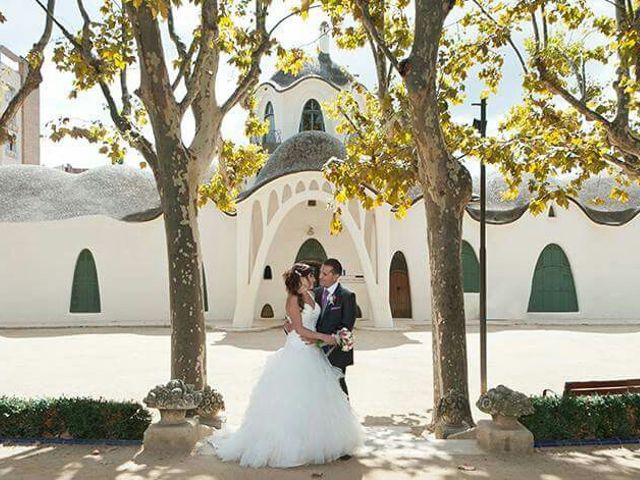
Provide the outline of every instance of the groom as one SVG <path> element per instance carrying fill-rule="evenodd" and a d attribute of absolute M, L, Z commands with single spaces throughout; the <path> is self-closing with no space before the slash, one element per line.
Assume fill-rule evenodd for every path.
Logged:
<path fill-rule="evenodd" d="M 315 300 L 321 307 L 321 314 L 316 325 L 316 330 L 321 333 L 328 334 L 333 334 L 344 328 L 353 330 L 356 317 L 356 298 L 355 294 L 340 284 L 339 280 L 343 271 L 341 263 L 336 259 L 331 258 L 324 261 L 320 269 L 319 278 L 320 286 L 314 289 Z M 335 347 L 328 357 L 329 362 L 346 374 L 346 367 L 353 364 L 353 350 L 344 353 L 339 347 Z M 340 384 L 343 391 L 348 396 L 347 384 L 344 375 L 340 380 Z M 324 346 L 325 354 L 332 347 Z"/>
<path fill-rule="evenodd" d="M 321 313 L 316 324 L 316 331 L 326 334 L 335 334 L 344 327 L 353 330 L 356 317 L 356 298 L 355 294 L 340 284 L 339 279 L 343 271 L 341 263 L 336 259 L 331 258 L 322 263 L 319 273 L 319 280 L 320 286 L 314 289 L 314 295 L 316 303 L 321 306 Z M 353 364 L 353 350 L 344 353 L 339 347 L 326 346 L 322 348 L 327 353 L 330 349 L 334 348 L 332 352 L 328 357 L 329 362 L 346 374 L 346 367 Z M 348 398 L 348 390 L 344 375 L 340 380 L 341 387 Z M 284 329 L 287 334 L 291 331 L 291 324 L 286 320 Z M 314 339 L 304 339 L 309 344 L 316 344 Z"/>

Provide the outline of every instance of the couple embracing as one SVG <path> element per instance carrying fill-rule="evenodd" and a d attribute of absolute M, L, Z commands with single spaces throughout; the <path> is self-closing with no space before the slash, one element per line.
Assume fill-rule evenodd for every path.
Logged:
<path fill-rule="evenodd" d="M 347 385 L 345 379 L 346 367 L 353 364 L 353 353 L 350 332 L 354 326 L 357 310 L 355 295 L 338 282 L 343 268 L 337 259 L 328 259 L 321 266 L 319 276 L 320 287 L 314 289 L 315 281 L 314 270 L 306 264 L 297 263 L 283 275 L 287 294 L 286 306 L 287 320 L 284 327 L 287 334 L 285 345 L 268 358 L 262 374 L 253 389 L 242 424 L 237 431 L 212 437 L 209 442 L 214 448 L 217 456 L 226 461 L 238 461 L 243 466 L 285 468 L 308 464 L 324 464 L 340 458 L 347 459 L 363 442 L 362 429 L 349 403 Z"/>

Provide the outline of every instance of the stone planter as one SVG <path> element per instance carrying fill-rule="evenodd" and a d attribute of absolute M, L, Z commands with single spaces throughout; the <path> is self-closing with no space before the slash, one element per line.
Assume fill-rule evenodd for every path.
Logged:
<path fill-rule="evenodd" d="M 218 413 L 212 416 L 211 415 L 199 416 L 200 423 L 216 429 L 220 430 L 226 421 L 226 417 L 220 413 Z"/>
<path fill-rule="evenodd" d="M 515 417 L 508 416 L 498 414 L 492 415 L 492 419 L 495 425 L 500 428 L 504 430 L 518 430 L 522 425 L 517 421 L 519 420 Z"/>
<path fill-rule="evenodd" d="M 174 409 L 158 408 L 161 418 L 159 423 L 163 425 L 178 425 L 182 424 L 186 422 L 186 410 L 182 409 Z"/>
<path fill-rule="evenodd" d="M 144 451 L 158 453 L 164 455 L 171 454 L 185 455 L 189 454 L 201 436 L 201 428 L 197 418 L 186 418 L 187 411 L 194 409 L 202 402 L 203 393 L 194 389 L 193 385 L 188 385 L 180 380 L 172 380 L 165 385 L 159 385 L 150 391 L 144 401 L 148 407 L 158 409 L 161 417 L 160 421 L 149 426 L 144 435 Z"/>
<path fill-rule="evenodd" d="M 486 451 L 498 453 L 528 454 L 533 452 L 534 438 L 531 432 L 518 422 L 519 417 L 533 413 L 533 406 L 531 401 L 526 395 L 512 390 L 502 385 L 490 390 L 481 396 L 476 404 L 480 410 L 491 415 L 493 420 L 482 420 L 477 423 L 476 438 L 478 445 Z"/>

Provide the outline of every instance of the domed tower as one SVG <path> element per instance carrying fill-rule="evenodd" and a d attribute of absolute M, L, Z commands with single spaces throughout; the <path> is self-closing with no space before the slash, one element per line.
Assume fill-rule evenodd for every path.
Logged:
<path fill-rule="evenodd" d="M 335 130 L 336 122 L 325 115 L 321 103 L 333 100 L 339 91 L 350 86 L 352 78 L 345 70 L 333 62 L 330 55 L 330 29 L 327 22 L 322 22 L 320 29 L 320 37 L 318 41 L 318 50 L 316 56 L 305 63 L 301 71 L 294 75 L 278 71 L 270 79 L 259 86 L 256 94 L 258 115 L 269 121 L 270 129 L 267 135 L 251 139 L 252 143 L 260 143 L 271 153 L 284 141 L 301 132 L 310 131 L 322 131 L 340 139 Z"/>

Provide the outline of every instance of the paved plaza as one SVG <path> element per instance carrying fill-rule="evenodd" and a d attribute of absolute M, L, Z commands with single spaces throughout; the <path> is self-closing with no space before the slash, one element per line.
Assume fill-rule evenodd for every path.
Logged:
<path fill-rule="evenodd" d="M 13 446 L 0 448 L 0 479 L 48 479 L 112 478 L 116 479 L 307 478 L 344 479 L 430 478 L 435 479 L 472 478 L 534 479 L 539 480 L 640 478 L 640 449 L 633 445 L 625 448 L 549 450 L 538 451 L 529 459 L 495 458 L 469 450 L 444 447 L 419 437 L 429 419 L 432 402 L 431 331 L 426 327 L 414 327 L 405 331 L 356 331 L 356 364 L 347 373 L 352 403 L 368 433 L 368 443 L 361 455 L 347 462 L 312 468 L 254 471 L 220 463 L 211 457 L 195 457 L 176 462 L 136 457 L 136 447 L 101 447 L 97 453 L 89 446 Z M 0 330 L 0 394 L 21 396 L 72 395 L 141 400 L 152 386 L 168 381 L 170 337 L 168 328 Z M 489 328 L 488 357 L 489 385 L 503 384 L 529 394 L 540 394 L 545 387 L 561 394 L 564 381 L 638 377 L 639 326 L 522 327 L 493 325 Z M 229 425 L 239 423 L 253 385 L 267 356 L 282 345 L 284 338 L 279 329 L 248 333 L 211 331 L 208 335 L 208 381 L 225 395 Z M 478 331 L 470 326 L 468 337 L 470 384 L 473 399 L 479 395 Z M 476 420 L 483 415 L 474 410 Z"/>

